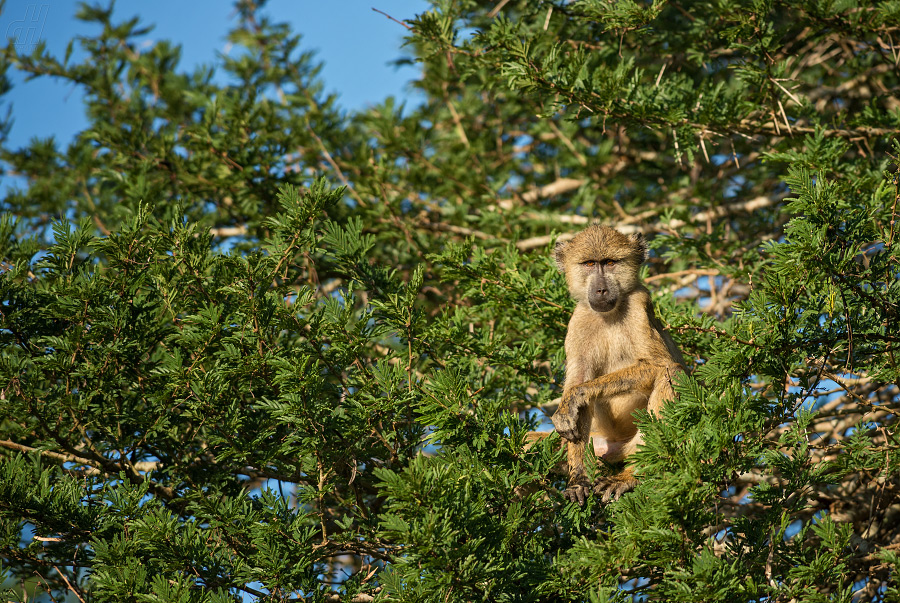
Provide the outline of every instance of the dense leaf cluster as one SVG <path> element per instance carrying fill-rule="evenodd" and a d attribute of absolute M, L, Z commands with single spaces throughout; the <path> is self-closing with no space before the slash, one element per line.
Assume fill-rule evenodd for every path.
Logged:
<path fill-rule="evenodd" d="M 143 24 L 118 20 L 112 8 L 83 6 L 79 17 L 101 32 L 75 39 L 63 58 L 6 45 L 1 68 L 71 82 L 83 90 L 90 126 L 72 141 L 36 140 L 23 149 L 0 145 L 3 174 L 16 177 L 0 199 L 0 566 L 8 599 L 107 601 L 824 601 L 899 600 L 894 581 L 900 559 L 900 460 L 896 413 L 900 396 L 900 252 L 900 164 L 900 1 L 870 0 L 533 1 L 436 0 L 429 12 L 406 18 L 409 57 L 421 66 L 421 105 L 405 107 L 393 100 L 350 115 L 322 93 L 317 66 L 294 31 L 269 19 L 257 1 L 239 0 L 230 39 L 236 49 L 212 66 L 185 72 L 173 43 L 142 44 Z M 564 329 L 573 304 L 550 258 L 552 245 L 595 220 L 648 236 L 653 252 L 644 273 L 660 315 L 691 365 L 662 417 L 640 415 L 646 443 L 632 461 L 642 484 L 617 502 L 574 505 L 562 498 L 558 437 L 526 449 L 526 432 L 546 428 L 562 386 Z M 609 469 L 590 457 L 591 473 Z"/>

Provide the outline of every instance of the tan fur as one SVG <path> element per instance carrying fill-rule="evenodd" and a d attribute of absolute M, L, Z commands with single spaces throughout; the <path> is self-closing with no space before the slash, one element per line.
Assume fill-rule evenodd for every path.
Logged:
<path fill-rule="evenodd" d="M 637 481 L 629 469 L 590 485 L 584 469 L 585 445 L 591 443 L 597 456 L 611 462 L 623 460 L 633 453 L 642 440 L 633 418 L 633 411 L 645 408 L 657 413 L 664 401 L 675 399 L 670 379 L 684 366 L 680 352 L 655 316 L 649 293 L 640 281 L 639 268 L 645 258 L 646 248 L 641 236 L 627 236 L 607 227 L 593 225 L 556 249 L 557 264 L 565 274 L 571 295 L 578 303 L 569 322 L 565 345 L 567 367 L 562 401 L 552 419 L 556 429 L 567 442 L 567 461 L 569 480 L 566 497 L 581 504 L 592 491 L 606 501 L 617 498 L 634 487 Z"/>

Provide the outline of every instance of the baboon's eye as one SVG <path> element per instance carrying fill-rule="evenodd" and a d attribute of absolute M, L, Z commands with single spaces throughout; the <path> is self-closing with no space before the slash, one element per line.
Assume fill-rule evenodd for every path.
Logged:
<path fill-rule="evenodd" d="M 589 260 L 587 261 L 582 262 L 582 266 L 583 265 L 587 267 L 592 267 L 596 265 L 598 263 L 592 260 Z"/>
<path fill-rule="evenodd" d="M 617 260 L 609 259 L 605 259 L 600 262 L 601 266 L 608 267 L 613 266 L 617 264 Z"/>

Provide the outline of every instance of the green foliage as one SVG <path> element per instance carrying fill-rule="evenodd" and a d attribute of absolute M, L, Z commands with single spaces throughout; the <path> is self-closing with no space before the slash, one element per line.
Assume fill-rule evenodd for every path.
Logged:
<path fill-rule="evenodd" d="M 2 91 L 9 69 L 79 85 L 91 125 L 72 141 L 34 140 L 25 149 L 0 145 L 3 171 L 20 177 L 0 201 L 0 569 L 9 600 L 156 601 L 633 601 L 897 601 L 898 402 L 900 309 L 898 87 L 894 41 L 900 34 L 900 3 L 893 1 L 508 2 L 436 1 L 430 11 L 409 19 L 408 58 L 421 64 L 421 105 L 402 108 L 395 100 L 349 115 L 323 94 L 317 66 L 297 35 L 244 0 L 237 2 L 232 54 L 191 73 L 179 67 L 180 49 L 165 40 L 137 51 L 143 23 L 118 21 L 112 8 L 82 6 L 78 17 L 100 31 L 74 40 L 63 58 L 4 48 Z M 592 497 L 583 508 L 562 498 L 560 439 L 554 435 L 527 449 L 527 432 L 548 427 L 562 384 L 566 322 L 574 304 L 550 256 L 553 243 L 595 220 L 649 236 L 652 251 L 645 274 L 660 317 L 685 353 L 689 371 L 677 383 L 678 400 L 657 416 L 639 413 L 645 444 L 629 462 L 641 480 L 636 490 L 607 505 Z M 609 471 L 601 460 L 588 458 L 590 473 Z"/>

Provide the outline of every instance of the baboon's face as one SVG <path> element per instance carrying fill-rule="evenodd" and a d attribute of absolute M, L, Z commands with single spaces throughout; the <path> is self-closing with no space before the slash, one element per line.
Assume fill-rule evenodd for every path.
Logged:
<path fill-rule="evenodd" d="M 612 259 L 602 259 L 598 260 L 589 260 L 581 262 L 576 269 L 580 272 L 585 286 L 586 299 L 593 310 L 599 312 L 608 312 L 614 310 L 619 300 L 621 289 L 616 276 L 617 270 L 620 266 L 620 262 Z"/>
<path fill-rule="evenodd" d="M 570 292 L 577 301 L 587 303 L 595 312 L 606 313 L 615 310 L 620 301 L 639 285 L 639 268 L 645 257 L 646 247 L 640 235 L 626 236 L 610 228 L 602 226 L 592 226 L 578 234 L 569 243 L 559 243 L 555 252 L 558 268 L 565 273 Z"/>

